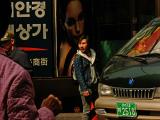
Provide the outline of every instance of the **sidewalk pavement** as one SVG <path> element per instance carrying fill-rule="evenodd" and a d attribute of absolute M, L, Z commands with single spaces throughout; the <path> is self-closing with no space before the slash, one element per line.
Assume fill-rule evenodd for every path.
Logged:
<path fill-rule="evenodd" d="M 84 113 L 61 113 L 56 116 L 56 120 L 82 120 L 83 114 Z"/>

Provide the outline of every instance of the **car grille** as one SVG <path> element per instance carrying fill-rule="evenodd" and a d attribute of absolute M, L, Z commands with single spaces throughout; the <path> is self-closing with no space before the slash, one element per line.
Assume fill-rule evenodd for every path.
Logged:
<path fill-rule="evenodd" d="M 155 91 L 155 88 L 126 88 L 112 87 L 112 90 L 115 97 L 119 97 L 130 98 L 135 98 L 148 99 L 152 99 Z"/>

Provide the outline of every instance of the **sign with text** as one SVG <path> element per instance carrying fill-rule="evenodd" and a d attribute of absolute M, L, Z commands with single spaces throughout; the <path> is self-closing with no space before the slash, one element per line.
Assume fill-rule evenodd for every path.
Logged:
<path fill-rule="evenodd" d="M 9 31 L 10 30 L 14 33 L 15 37 L 16 46 L 27 53 L 29 57 L 29 59 L 33 67 L 33 76 L 36 77 L 49 77 L 53 76 L 53 49 L 53 38 L 54 38 L 52 30 L 53 25 L 52 22 L 52 5 L 51 0 L 44 0 L 46 1 L 41 0 L 37 1 L 27 0 L 18 1 L 20 0 L 12 0 L 11 3 L 12 11 L 11 18 L 11 22 L 9 27 Z"/>
<path fill-rule="evenodd" d="M 136 108 L 136 104 L 134 103 L 128 103 L 118 102 L 117 105 L 117 115 L 120 117 L 136 117 L 137 115 Z"/>

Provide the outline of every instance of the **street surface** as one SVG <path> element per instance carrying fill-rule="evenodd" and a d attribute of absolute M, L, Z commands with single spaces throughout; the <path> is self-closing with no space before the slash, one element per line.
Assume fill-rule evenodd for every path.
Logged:
<path fill-rule="evenodd" d="M 81 113 L 61 113 L 56 116 L 56 120 L 82 120 L 83 114 Z"/>

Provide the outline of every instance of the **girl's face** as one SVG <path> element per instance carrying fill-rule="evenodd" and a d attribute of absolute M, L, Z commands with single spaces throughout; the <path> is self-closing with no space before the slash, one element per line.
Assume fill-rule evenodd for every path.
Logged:
<path fill-rule="evenodd" d="M 79 39 L 79 37 L 83 34 L 84 30 L 84 18 L 82 6 L 81 2 L 78 0 L 73 0 L 75 1 L 71 1 L 68 5 L 66 11 L 66 15 L 65 26 L 68 32 L 75 40 Z M 78 42 L 76 41 L 72 41 L 76 43 Z"/>
<path fill-rule="evenodd" d="M 87 39 L 82 39 L 78 44 L 79 51 L 80 50 L 83 54 L 88 48 L 88 43 Z"/>

